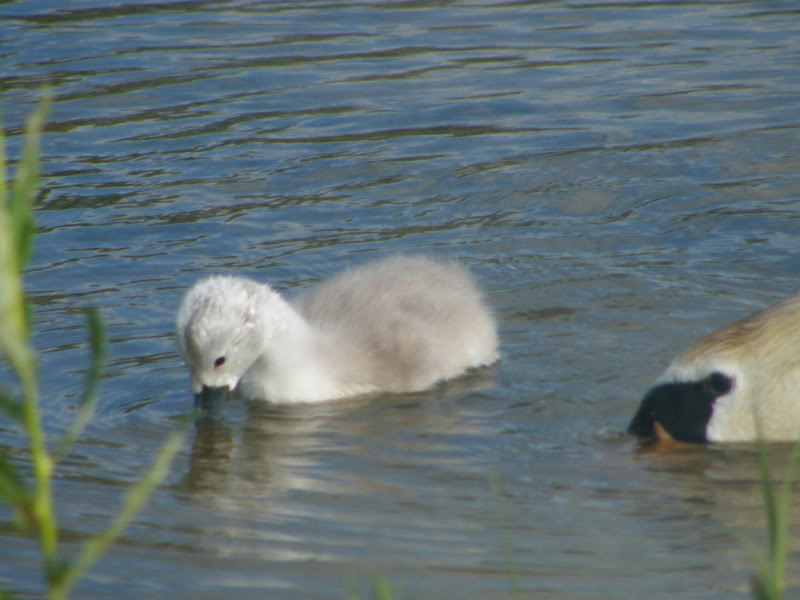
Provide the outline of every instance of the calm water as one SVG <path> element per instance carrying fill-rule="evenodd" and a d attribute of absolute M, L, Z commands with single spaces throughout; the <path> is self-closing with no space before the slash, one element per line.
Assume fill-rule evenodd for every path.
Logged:
<path fill-rule="evenodd" d="M 33 298 L 47 428 L 55 436 L 68 422 L 81 389 L 86 350 L 81 307 L 100 306 L 107 323 L 110 355 L 99 412 L 77 449 L 60 467 L 56 489 L 63 525 L 73 542 L 102 527 L 192 398 L 171 338 L 174 315 L 183 290 L 203 274 L 217 271 L 247 273 L 293 293 L 344 267 L 392 252 L 413 251 L 461 259 L 481 280 L 502 323 L 503 359 L 495 371 L 427 393 L 291 409 L 230 406 L 223 428 L 192 430 L 164 486 L 75 595 L 81 598 L 342 598 L 384 575 L 402 598 L 713 599 L 746 598 L 751 561 L 738 536 L 762 529 L 753 453 L 749 448 L 703 448 L 665 455 L 639 453 L 622 433 L 641 395 L 673 355 L 700 334 L 800 289 L 800 14 L 794 1 L 676 2 L 391 2 L 31 0 L 0 3 L 0 82 L 11 155 L 18 155 L 20 123 L 47 82 L 57 98 L 43 146 L 46 176 L 39 206 L 37 251 L 27 281 Z M 33 545 L 13 532 L 5 508 L 0 527 L 0 581 L 30 598 L 41 592 Z M 24 461 L 23 441 L 2 425 L 0 445 Z"/>

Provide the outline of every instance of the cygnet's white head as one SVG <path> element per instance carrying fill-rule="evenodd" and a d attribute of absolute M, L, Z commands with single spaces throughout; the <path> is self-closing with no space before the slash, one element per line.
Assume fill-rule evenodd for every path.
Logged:
<path fill-rule="evenodd" d="M 284 326 L 282 315 L 289 308 L 278 294 L 266 286 L 242 277 L 212 276 L 197 282 L 185 296 L 178 312 L 176 326 L 177 343 L 180 354 L 190 370 L 195 398 L 195 404 L 207 409 L 236 388 L 242 376 L 262 353 L 265 346 L 277 331 Z"/>

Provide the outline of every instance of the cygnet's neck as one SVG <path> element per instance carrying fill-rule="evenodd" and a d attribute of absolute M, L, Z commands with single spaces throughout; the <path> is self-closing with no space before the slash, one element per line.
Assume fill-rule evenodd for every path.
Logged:
<path fill-rule="evenodd" d="M 334 366 L 325 358 L 330 349 L 324 333 L 316 329 L 290 304 L 276 292 L 269 290 L 271 298 L 266 306 L 259 307 L 264 339 L 263 352 L 242 379 L 242 390 L 244 394 L 280 402 L 316 402 L 347 395 L 337 380 Z"/>

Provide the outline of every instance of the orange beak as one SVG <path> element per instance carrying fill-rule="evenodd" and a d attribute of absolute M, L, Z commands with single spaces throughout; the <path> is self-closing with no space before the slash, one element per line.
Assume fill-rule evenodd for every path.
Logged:
<path fill-rule="evenodd" d="M 643 441 L 643 445 L 640 451 L 646 453 L 654 453 L 668 452 L 696 447 L 697 444 L 677 440 L 672 437 L 669 433 L 659 422 L 655 421 L 653 425 L 654 432 L 654 436 Z"/>
<path fill-rule="evenodd" d="M 654 425 L 655 438 L 658 443 L 669 444 L 674 444 L 678 443 L 657 420 L 656 422 L 655 420 Z"/>

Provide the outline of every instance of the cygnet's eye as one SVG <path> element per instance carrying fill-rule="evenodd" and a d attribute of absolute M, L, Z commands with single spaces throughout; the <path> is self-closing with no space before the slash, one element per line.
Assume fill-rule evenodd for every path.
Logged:
<path fill-rule="evenodd" d="M 226 360 L 225 356 L 221 356 L 217 358 L 216 358 L 214 362 L 214 368 L 218 368 L 224 364 Z"/>

